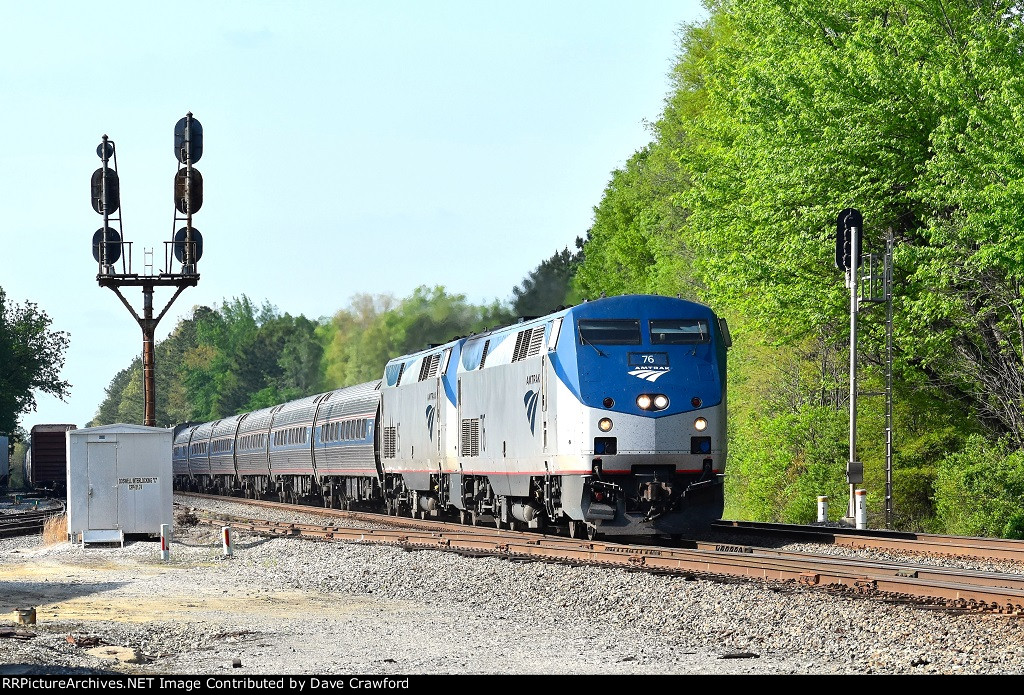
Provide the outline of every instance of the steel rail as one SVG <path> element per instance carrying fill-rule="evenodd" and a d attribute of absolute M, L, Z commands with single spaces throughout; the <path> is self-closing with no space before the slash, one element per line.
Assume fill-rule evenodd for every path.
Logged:
<path fill-rule="evenodd" d="M 400 546 L 407 550 L 440 550 L 465 554 L 498 556 L 509 559 L 566 562 L 668 574 L 727 577 L 791 583 L 901 600 L 938 602 L 957 608 L 1024 615 L 1024 589 L 1020 585 L 1021 577 L 1012 574 L 1006 579 L 1015 586 L 997 586 L 972 582 L 971 574 L 956 570 L 944 573 L 940 567 L 923 574 L 917 569 L 894 570 L 890 567 L 874 567 L 862 560 L 833 557 L 786 557 L 703 549 L 674 549 L 585 541 L 502 530 L 461 527 L 433 531 L 409 529 L 359 529 L 236 518 L 197 510 L 197 515 L 203 522 L 270 536 L 288 536 Z"/>
<path fill-rule="evenodd" d="M 394 516 L 372 512 L 345 510 L 284 502 L 217 495 L 203 493 L 174 491 L 175 495 L 228 502 L 282 511 L 373 523 L 409 528 L 433 529 L 439 528 L 465 528 L 460 524 L 435 520 L 401 516 Z"/>
<path fill-rule="evenodd" d="M 807 562 L 810 570 L 820 565 L 834 564 L 845 567 L 862 567 L 863 571 L 923 579 L 931 581 L 961 581 L 972 585 L 1000 587 L 1024 590 L 1024 574 L 1008 573 L 914 564 L 848 556 L 842 557 L 798 551 L 785 551 L 743 546 L 724 546 L 720 544 L 697 542 L 696 547 L 702 550 L 741 553 L 747 553 L 754 556 L 780 558 L 794 563 Z"/>
<path fill-rule="evenodd" d="M 46 522 L 50 518 L 64 513 L 65 509 L 62 507 L 45 510 L 26 510 L 0 514 L 0 537 L 10 537 L 40 533 L 43 529 Z"/>
<path fill-rule="evenodd" d="M 897 550 L 928 555 L 938 555 L 954 557 L 967 557 L 990 560 L 996 559 L 1024 562 L 1024 541 L 1019 540 L 976 537 L 964 537 L 906 532 L 897 532 L 874 529 L 857 529 L 723 520 L 712 523 L 712 529 L 733 533 L 749 533 L 765 535 L 777 535 L 859 549 Z"/>

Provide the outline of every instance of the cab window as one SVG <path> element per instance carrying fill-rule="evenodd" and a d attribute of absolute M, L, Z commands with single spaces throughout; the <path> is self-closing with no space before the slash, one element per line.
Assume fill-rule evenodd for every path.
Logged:
<path fill-rule="evenodd" d="M 641 345 L 640 321 L 635 320 L 610 319 L 606 320 L 582 319 L 578 323 L 581 342 L 597 345 Z"/>
<path fill-rule="evenodd" d="M 671 320 L 650 320 L 650 327 L 651 343 L 656 345 L 661 344 L 689 344 L 706 343 L 710 341 L 710 336 L 707 319 L 673 319 Z"/>

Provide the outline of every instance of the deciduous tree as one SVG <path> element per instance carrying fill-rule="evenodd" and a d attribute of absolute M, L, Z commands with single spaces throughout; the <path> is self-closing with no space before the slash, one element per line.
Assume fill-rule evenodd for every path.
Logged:
<path fill-rule="evenodd" d="M 9 302 L 4 291 L 0 287 L 0 432 L 14 433 L 20 417 L 36 409 L 35 391 L 40 391 L 62 399 L 68 396 L 71 385 L 60 378 L 70 337 L 66 332 L 50 330 L 51 318 L 35 304 L 30 302 L 19 304 Z"/>

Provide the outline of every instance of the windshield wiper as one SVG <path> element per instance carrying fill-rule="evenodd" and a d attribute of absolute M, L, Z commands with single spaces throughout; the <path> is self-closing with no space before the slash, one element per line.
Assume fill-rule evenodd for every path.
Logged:
<path fill-rule="evenodd" d="M 608 356 L 600 350 L 597 346 L 585 338 L 581 330 L 580 337 L 581 343 L 589 345 L 596 351 L 598 355 L 604 357 Z"/>

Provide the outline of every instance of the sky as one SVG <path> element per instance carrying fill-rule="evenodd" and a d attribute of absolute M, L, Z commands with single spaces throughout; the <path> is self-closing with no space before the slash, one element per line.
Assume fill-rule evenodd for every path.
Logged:
<path fill-rule="evenodd" d="M 241 295 L 311 319 L 331 316 L 359 293 L 409 296 L 417 286 L 440 286 L 477 304 L 505 299 L 535 266 L 585 235 L 611 174 L 647 143 L 668 94 L 680 27 L 708 16 L 698 0 L 575 0 L 506 2 L 297 0 L 194 3 L 39 1 L 5 8 L 5 40 L 0 46 L 2 161 L 0 184 L 7 220 L 0 234 L 0 283 L 10 303 L 35 302 L 71 340 L 61 377 L 73 384 L 67 402 L 39 393 L 37 410 L 21 417 L 22 428 L 44 423 L 86 424 L 94 417 L 112 377 L 142 351 L 141 329 L 113 292 L 98 285 L 90 241 L 103 222 L 90 203 L 90 176 L 101 164 L 95 150 L 105 134 L 115 143 L 121 195 L 121 229 L 132 250 L 132 273 L 147 274 L 147 248 L 159 273 L 173 232 L 174 124 L 190 111 L 203 127 L 203 204 L 192 220 L 205 241 L 198 285 L 179 296 L 156 329 L 159 341 L 198 305 L 214 306 Z M 141 314 L 142 289 L 127 287 L 124 295 Z M 158 288 L 153 302 L 159 314 L 174 291 Z"/>

